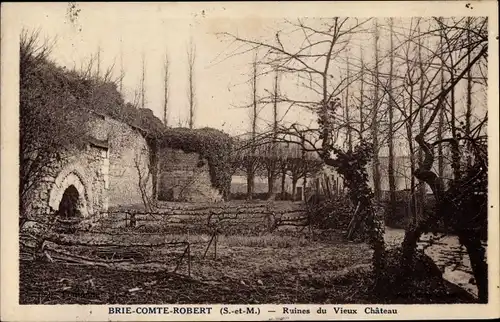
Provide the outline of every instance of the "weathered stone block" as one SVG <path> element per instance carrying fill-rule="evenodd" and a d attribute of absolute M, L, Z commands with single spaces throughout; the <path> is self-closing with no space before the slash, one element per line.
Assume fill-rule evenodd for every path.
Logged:
<path fill-rule="evenodd" d="M 159 171 L 158 196 L 160 200 L 201 202 L 214 202 L 222 199 L 221 194 L 212 186 L 209 169 L 208 160 L 201 160 L 199 154 L 195 153 L 186 153 L 182 150 L 164 149 L 160 151 L 159 162 Z"/>
<path fill-rule="evenodd" d="M 55 181 L 55 177 L 49 176 L 45 176 L 40 180 L 47 182 L 53 182 Z"/>

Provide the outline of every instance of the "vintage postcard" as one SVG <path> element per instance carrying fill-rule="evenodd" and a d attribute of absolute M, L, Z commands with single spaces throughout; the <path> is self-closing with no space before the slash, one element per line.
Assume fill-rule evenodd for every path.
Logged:
<path fill-rule="evenodd" d="M 81 321 L 425 319 L 491 318 L 500 316 L 498 144 L 498 8 L 495 1 L 399 1 L 329 2 L 1 3 L 1 321 Z"/>

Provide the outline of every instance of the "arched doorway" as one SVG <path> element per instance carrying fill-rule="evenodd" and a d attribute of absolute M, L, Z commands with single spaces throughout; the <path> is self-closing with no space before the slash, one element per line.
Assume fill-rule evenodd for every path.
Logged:
<path fill-rule="evenodd" d="M 77 171 L 73 168 L 62 170 L 56 179 L 49 196 L 49 205 L 54 214 L 61 212 L 60 218 L 65 217 L 71 217 L 76 215 L 79 217 L 87 217 L 93 214 L 93 203 L 92 205 L 93 196 L 91 186 L 88 182 L 84 180 L 83 171 Z M 73 211 L 76 207 L 77 212 Z"/>
<path fill-rule="evenodd" d="M 58 216 L 62 219 L 73 219 L 81 217 L 81 213 L 79 209 L 80 209 L 81 205 L 79 205 L 79 197 L 80 199 L 79 193 L 77 189 L 74 185 L 69 185 L 64 192 L 59 205 L 58 212 Z"/>

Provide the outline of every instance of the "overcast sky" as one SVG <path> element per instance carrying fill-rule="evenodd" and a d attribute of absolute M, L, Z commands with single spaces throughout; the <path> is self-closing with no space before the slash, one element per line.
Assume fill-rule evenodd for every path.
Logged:
<path fill-rule="evenodd" d="M 124 78 L 124 93 L 126 100 L 133 101 L 134 91 L 140 88 L 140 83 L 143 52 L 146 63 L 146 107 L 152 109 L 161 119 L 163 102 L 163 62 L 167 51 L 171 62 L 169 116 L 169 123 L 176 126 L 179 120 L 186 122 L 188 105 L 187 92 L 187 49 L 191 38 L 196 47 L 195 86 L 197 101 L 195 126 L 209 126 L 222 129 L 232 134 L 239 133 L 247 129 L 249 114 L 247 110 L 236 107 L 250 103 L 250 85 L 241 85 L 248 77 L 251 55 L 227 59 L 229 44 L 219 39 L 215 34 L 226 31 L 257 38 L 268 30 L 265 26 L 273 23 L 274 19 L 243 18 L 231 20 L 223 18 L 210 17 L 210 8 L 198 10 L 175 10 L 175 4 L 146 5 L 142 4 L 107 4 L 95 5 L 77 4 L 80 11 L 77 18 L 72 22 L 68 17 L 68 3 L 46 5 L 30 4 L 29 10 L 23 12 L 23 25 L 30 29 L 40 28 L 43 35 L 58 39 L 52 55 L 56 63 L 69 68 L 78 67 L 101 47 L 102 70 L 115 62 L 116 76 L 120 71 L 120 52 L 123 52 Z"/>
<path fill-rule="evenodd" d="M 152 109 L 161 119 L 163 102 L 163 60 L 167 51 L 171 61 L 169 123 L 176 126 L 179 121 L 186 122 L 188 105 L 187 92 L 187 49 L 191 38 L 196 47 L 195 84 L 197 100 L 195 127 L 209 126 L 221 129 L 231 134 L 238 134 L 249 130 L 249 111 L 237 107 L 251 103 L 250 86 L 245 84 L 250 72 L 251 54 L 226 58 L 235 49 L 215 35 L 221 32 L 229 32 L 247 38 L 273 37 L 277 22 L 286 16 L 291 19 L 296 18 L 298 12 L 307 16 L 325 16 L 329 11 L 345 15 L 356 13 L 370 16 L 377 14 L 389 15 L 396 10 L 394 5 L 378 1 L 376 6 L 372 6 L 369 11 L 354 10 L 352 4 L 340 3 L 324 8 L 297 4 L 293 16 L 289 7 L 265 4 L 183 3 L 159 3 L 155 4 L 127 3 L 122 4 L 108 3 L 77 3 L 78 15 L 73 21 L 68 13 L 68 3 L 22 4 L 17 7 L 16 14 L 22 26 L 31 29 L 39 28 L 44 36 L 58 39 L 52 57 L 58 64 L 69 68 L 78 67 L 101 48 L 102 70 L 115 62 L 116 76 L 120 71 L 120 55 L 122 51 L 125 75 L 124 82 L 124 93 L 126 101 L 132 101 L 136 90 L 140 88 L 141 65 L 143 52 L 146 63 L 146 107 Z M 444 8 L 439 9 L 412 4 L 407 4 L 399 14 L 404 17 L 413 13 L 429 14 L 434 9 L 442 13 Z M 288 120 L 299 120 L 306 125 L 315 119 L 301 109 L 291 109 L 286 116 Z M 300 94 L 301 88 L 291 80 L 284 80 L 283 90 Z M 364 38 L 365 55 L 370 59 L 372 45 L 369 36 Z M 260 128 L 266 126 L 270 108 L 265 108 L 261 115 Z M 265 94 L 265 88 L 270 88 L 271 82 L 264 80 L 259 85 L 260 96 Z M 463 11 L 462 5 L 446 8 L 450 15 L 455 10 Z M 280 106 L 280 113 L 284 113 L 288 106 Z"/>

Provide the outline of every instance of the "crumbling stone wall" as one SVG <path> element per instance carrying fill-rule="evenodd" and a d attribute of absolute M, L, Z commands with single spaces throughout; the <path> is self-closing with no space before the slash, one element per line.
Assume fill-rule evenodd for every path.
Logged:
<path fill-rule="evenodd" d="M 108 140 L 109 144 L 109 206 L 111 207 L 120 205 L 143 204 L 143 193 L 152 198 L 152 172 L 150 168 L 150 150 L 144 137 L 140 134 L 139 130 L 128 125 L 112 119 L 109 119 L 108 123 L 110 127 Z M 141 186 L 143 191 L 141 193 Z"/>
<path fill-rule="evenodd" d="M 144 198 L 153 199 L 153 176 L 156 176 L 157 197 L 161 200 L 199 202 L 213 202 L 222 200 L 222 195 L 212 184 L 208 161 L 196 153 L 186 153 L 181 150 L 171 149 L 161 149 L 157 154 L 158 168 L 151 169 L 152 153 L 140 129 L 106 116 L 94 113 L 87 125 L 89 134 L 88 144 L 80 148 L 75 147 L 61 152 L 59 156 L 54 156 L 47 164 L 43 178 L 37 183 L 32 191 L 32 204 L 29 212 L 32 218 L 44 221 L 57 212 L 65 191 L 72 186 L 78 191 L 77 214 L 81 215 L 83 222 L 93 222 L 106 215 L 110 207 L 143 204 Z"/>
<path fill-rule="evenodd" d="M 81 148 L 71 148 L 60 152 L 59 156 L 52 157 L 45 167 L 42 179 L 33 186 L 31 198 L 31 202 L 28 213 L 31 220 L 38 221 L 45 221 L 58 211 L 63 194 L 70 186 L 74 186 L 78 192 L 78 210 L 84 221 L 94 221 L 105 215 L 111 206 L 142 203 L 143 193 L 150 196 L 152 190 L 151 177 L 149 173 L 149 149 L 146 141 L 138 129 L 106 116 L 95 114 L 87 125 L 90 133 L 88 145 Z"/>
<path fill-rule="evenodd" d="M 181 150 L 167 148 L 159 150 L 158 169 L 158 199 L 168 201 L 212 202 L 214 202 L 222 200 L 222 196 L 219 191 L 212 186 L 208 161 L 201 158 L 199 154 L 195 153 L 186 153 Z"/>

